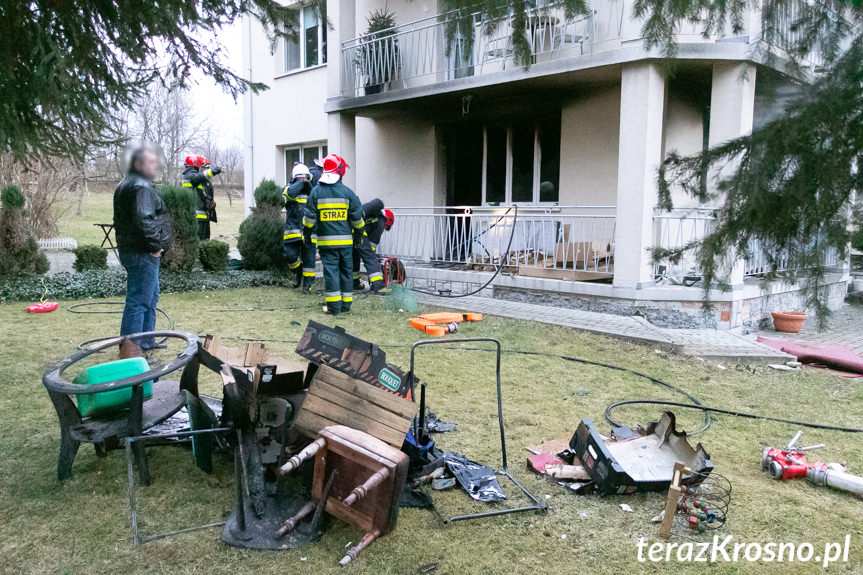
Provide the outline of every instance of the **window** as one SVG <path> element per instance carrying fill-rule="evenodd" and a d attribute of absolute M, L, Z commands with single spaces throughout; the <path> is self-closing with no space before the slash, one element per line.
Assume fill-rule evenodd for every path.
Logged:
<path fill-rule="evenodd" d="M 284 38 L 284 73 L 299 69 L 318 66 L 326 63 L 327 28 L 325 24 L 325 15 L 319 17 L 312 8 L 304 7 L 299 9 L 297 36 L 293 38 Z"/>
<path fill-rule="evenodd" d="M 323 159 L 328 153 L 328 147 L 326 143 L 311 143 L 287 147 L 284 148 L 285 170 L 285 181 L 289 182 L 293 166 L 295 162 L 301 162 L 307 166 L 313 165 L 315 159 Z"/>
<path fill-rule="evenodd" d="M 510 125 L 489 125 L 485 127 L 483 165 L 483 204 L 507 204 L 516 203 L 527 204 L 556 203 L 559 199 L 560 147 L 560 114 L 537 121 L 514 123 Z"/>

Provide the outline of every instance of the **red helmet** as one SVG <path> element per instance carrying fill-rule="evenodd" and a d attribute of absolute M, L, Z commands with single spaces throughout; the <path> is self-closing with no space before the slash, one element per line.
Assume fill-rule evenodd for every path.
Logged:
<path fill-rule="evenodd" d="M 189 166 L 200 167 L 210 164 L 209 160 L 203 157 L 195 155 L 190 155 L 185 158 L 185 165 Z"/>
<path fill-rule="evenodd" d="M 346 170 L 349 166 L 345 160 L 336 154 L 330 154 L 323 159 L 323 173 L 319 181 L 326 183 L 331 184 L 336 182 L 345 175 Z"/>
<path fill-rule="evenodd" d="M 384 218 L 386 229 L 391 228 L 394 223 L 394 215 L 392 211 L 388 209 L 383 210 Z"/>

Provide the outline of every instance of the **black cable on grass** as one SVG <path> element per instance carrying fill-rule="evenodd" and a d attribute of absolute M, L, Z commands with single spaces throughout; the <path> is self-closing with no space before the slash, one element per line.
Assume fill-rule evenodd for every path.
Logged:
<path fill-rule="evenodd" d="M 74 314 L 120 314 L 123 310 L 82 310 L 81 308 L 96 306 L 124 306 L 126 302 L 109 301 L 111 302 L 87 302 L 75 304 L 67 307 L 67 311 Z M 156 311 L 161 314 L 167 321 L 169 325 L 168 331 L 174 330 L 175 325 L 174 320 L 164 309 L 157 307 Z M 82 342 L 77 347 L 78 350 L 82 350 L 93 344 L 116 336 L 96 338 Z M 163 338 L 157 342 L 161 345 L 168 339 Z"/>
<path fill-rule="evenodd" d="M 701 410 L 704 415 L 704 427 L 688 434 L 693 435 L 707 430 L 711 423 L 710 413 L 715 413 L 756 420 L 769 421 L 803 427 L 849 433 L 863 433 L 863 429 L 792 420 L 708 406 L 704 405 L 689 393 L 681 388 L 654 377 L 626 367 L 572 356 L 518 349 L 501 349 L 502 353 L 518 354 L 529 356 L 555 358 L 567 361 L 614 370 L 646 379 L 652 383 L 670 390 L 689 399 L 692 403 L 687 403 L 664 400 L 640 399 L 624 400 L 607 405 L 604 416 L 613 427 L 622 427 L 622 423 L 614 419 L 611 414 L 614 409 L 627 405 L 658 405 Z M 124 305 L 124 302 L 87 302 L 70 306 L 67 310 L 72 313 L 85 314 L 101 314 L 122 313 L 119 311 L 78 311 L 82 307 L 101 305 Z M 283 343 L 296 344 L 299 340 L 289 340 L 254 338 L 226 337 L 222 339 L 230 340 L 269 343 Z M 282 309 L 300 309 L 299 308 L 241 308 L 226 310 L 239 312 L 254 311 L 276 311 Z M 445 348 L 451 350 L 480 351 L 490 352 L 490 349 L 461 347 L 454 346 Z M 156 308 L 169 321 L 170 329 L 174 329 L 174 322 L 170 315 L 160 308 Z M 105 338 L 98 338 L 78 344 L 79 349 Z M 380 347 L 407 348 L 412 346 L 403 344 L 384 345 Z"/>

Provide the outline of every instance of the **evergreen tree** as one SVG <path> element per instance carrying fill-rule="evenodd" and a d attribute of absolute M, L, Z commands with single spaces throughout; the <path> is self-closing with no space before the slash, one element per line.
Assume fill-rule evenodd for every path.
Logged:
<path fill-rule="evenodd" d="M 217 39 L 220 29 L 247 15 L 260 19 L 272 39 L 297 34 L 299 8 L 270 0 L 160 0 L 156 2 L 148 0 L 3 0 L 0 4 L 0 150 L 12 153 L 22 162 L 33 154 L 43 157 L 82 157 L 92 147 L 110 143 L 118 136 L 112 132 L 112 117 L 122 109 L 131 108 L 153 81 L 180 88 L 188 86 L 190 70 L 197 69 L 213 79 L 234 97 L 249 89 L 256 92 L 267 88 L 263 83 L 248 81 L 231 70 L 224 61 L 224 48 Z"/>
<path fill-rule="evenodd" d="M 724 288 L 732 259 L 750 256 L 750 240 L 757 240 L 767 253 L 769 268 L 763 279 L 768 283 L 779 279 L 799 283 L 822 324 L 828 313 L 823 282 L 828 271 L 823 262 L 827 249 L 836 249 L 844 259 L 852 235 L 848 225 L 856 189 L 860 189 L 863 154 L 863 9 L 859 0 L 836 1 L 766 0 L 762 3 L 764 30 L 763 57 L 770 63 L 785 63 L 791 73 L 804 80 L 803 95 L 786 109 L 786 114 L 745 135 L 691 157 L 670 154 L 659 171 L 660 208 L 672 209 L 671 188 L 678 187 L 694 198 L 720 207 L 709 234 L 677 250 L 654 249 L 654 259 L 679 260 L 685 252 L 694 253 L 703 275 L 705 289 Z M 662 48 L 665 55 L 674 56 L 678 21 L 701 22 L 706 33 L 740 32 L 744 12 L 754 6 L 751 0 L 636 0 L 635 13 L 644 19 L 643 32 L 647 48 Z M 792 37 L 779 40 L 779 15 L 797 14 L 791 25 Z M 803 66 L 814 53 L 821 62 L 814 70 Z"/>

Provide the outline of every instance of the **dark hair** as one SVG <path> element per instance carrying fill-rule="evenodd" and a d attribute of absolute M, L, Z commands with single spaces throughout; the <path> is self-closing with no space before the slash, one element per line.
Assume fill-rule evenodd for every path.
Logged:
<path fill-rule="evenodd" d="M 138 147 L 129 155 L 128 173 L 138 173 L 136 168 L 136 164 L 140 161 L 144 154 L 150 154 L 155 156 L 155 151 L 148 147 Z"/>

